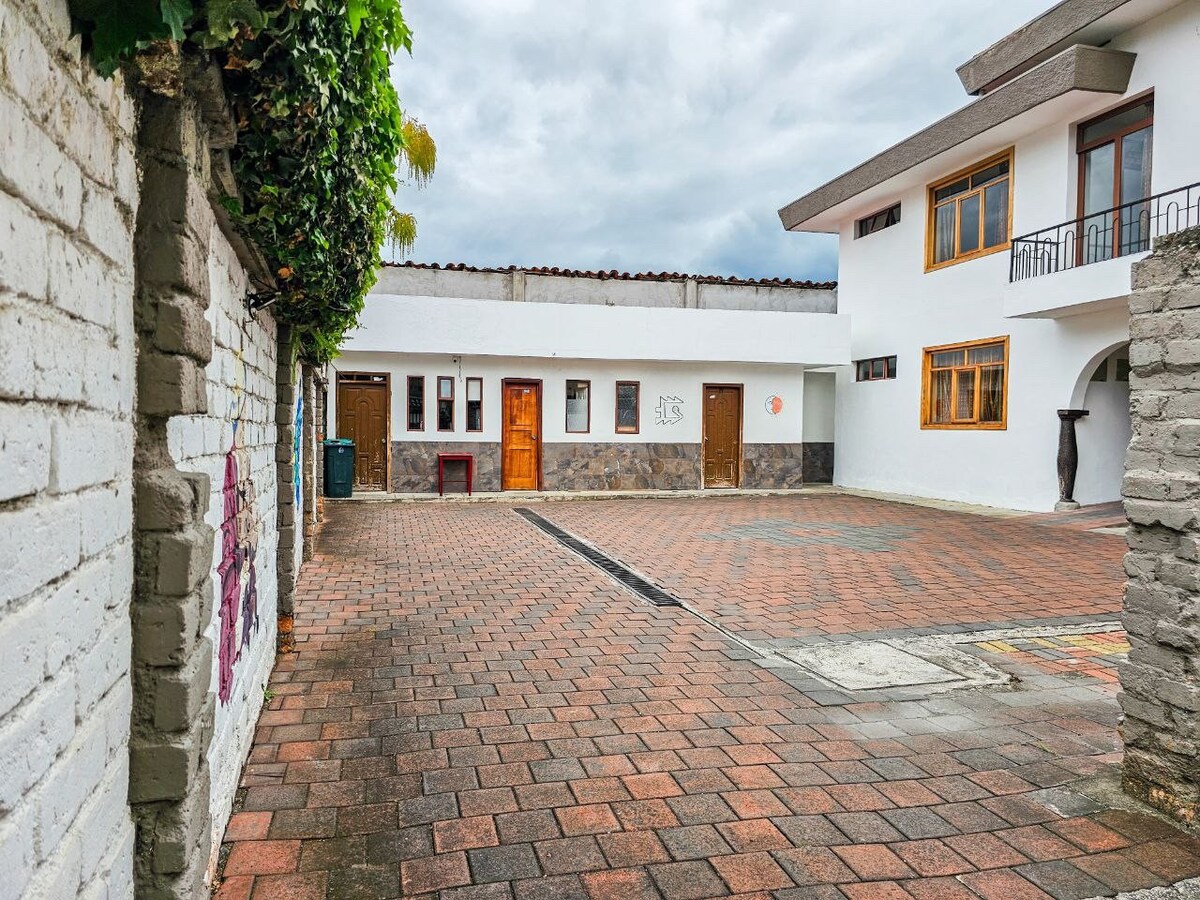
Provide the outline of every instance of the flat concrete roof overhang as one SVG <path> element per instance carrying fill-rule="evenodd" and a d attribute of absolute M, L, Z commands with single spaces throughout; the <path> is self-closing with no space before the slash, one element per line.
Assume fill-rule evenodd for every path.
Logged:
<path fill-rule="evenodd" d="M 1117 35 L 1178 4 L 1182 0 L 1063 0 L 1050 9 L 974 56 L 956 70 L 966 91 L 971 94 L 982 94 L 993 90 L 1071 45 L 1102 46 Z"/>
<path fill-rule="evenodd" d="M 1015 79 L 904 140 L 780 210 L 779 215 L 786 230 L 838 231 L 838 223 L 833 221 L 811 222 L 817 216 L 866 191 L 1018 116 L 1054 99 L 1073 92 L 1123 94 L 1127 89 L 1136 54 L 1081 45 L 1076 45 L 1065 50 Z"/>

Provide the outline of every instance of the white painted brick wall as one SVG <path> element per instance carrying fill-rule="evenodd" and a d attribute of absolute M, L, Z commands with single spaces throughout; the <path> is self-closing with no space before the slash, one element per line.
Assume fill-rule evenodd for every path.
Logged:
<path fill-rule="evenodd" d="M 214 528 L 213 614 L 206 633 L 214 646 L 212 684 L 215 691 L 219 682 L 220 578 L 216 570 L 222 555 L 223 492 L 226 458 L 234 443 L 234 420 L 237 415 L 239 443 L 247 449 L 254 490 L 258 540 L 254 566 L 257 580 L 258 627 L 235 665 L 231 696 L 227 704 L 217 702 L 214 731 L 209 753 L 214 855 L 230 815 L 235 791 L 264 699 L 263 692 L 275 658 L 278 602 L 276 509 L 277 487 L 275 448 L 277 433 L 275 421 L 276 326 L 269 313 L 248 316 L 244 299 L 249 288 L 247 277 L 228 242 L 214 223 L 210 229 L 209 275 L 211 298 L 207 316 L 214 334 L 214 354 L 207 368 L 208 415 L 171 418 L 168 423 L 168 445 L 176 467 L 209 475 L 211 490 L 206 522 Z M 241 638 L 241 600 L 239 596 L 236 635 Z"/>
<path fill-rule="evenodd" d="M 137 179 L 133 139 L 136 111 L 120 80 L 103 81 L 81 60 L 64 0 L 0 0 L 0 385 L 0 619 L 0 898 L 131 897 L 134 834 L 127 805 L 129 716 L 131 704 L 129 602 L 132 581 L 131 486 L 134 382 L 132 222 L 136 211 Z"/>

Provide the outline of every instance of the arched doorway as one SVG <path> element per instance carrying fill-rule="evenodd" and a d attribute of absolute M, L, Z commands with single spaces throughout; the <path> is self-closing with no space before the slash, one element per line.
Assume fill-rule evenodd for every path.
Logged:
<path fill-rule="evenodd" d="M 1097 355 L 1082 372 L 1073 399 L 1073 408 L 1088 410 L 1087 416 L 1079 419 L 1076 425 L 1079 458 L 1074 495 L 1075 500 L 1084 505 L 1120 500 L 1125 456 L 1131 435 L 1129 375 L 1129 344 L 1124 342 Z"/>

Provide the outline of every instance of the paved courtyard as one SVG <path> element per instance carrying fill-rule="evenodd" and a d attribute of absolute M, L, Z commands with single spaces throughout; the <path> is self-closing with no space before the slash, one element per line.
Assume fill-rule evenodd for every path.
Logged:
<path fill-rule="evenodd" d="M 635 568 L 694 609 L 650 606 L 500 503 L 330 503 L 316 558 L 304 571 L 296 602 L 297 652 L 279 660 L 223 851 L 220 898 L 667 898 L 742 896 L 794 898 L 1086 898 L 1200 877 L 1200 841 L 1125 804 L 1112 789 L 1118 754 L 1115 664 L 1127 647 L 1118 627 L 1123 541 L 1116 536 L 826 494 L 810 496 L 536 504 L 536 512 Z M 845 690 L 787 662 L 782 654 L 885 638 L 901 647 L 930 635 L 1009 681 L 964 689 Z"/>

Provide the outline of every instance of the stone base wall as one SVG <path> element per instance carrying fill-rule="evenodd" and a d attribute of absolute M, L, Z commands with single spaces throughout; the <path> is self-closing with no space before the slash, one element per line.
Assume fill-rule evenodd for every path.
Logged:
<path fill-rule="evenodd" d="M 1120 669 L 1124 716 L 1121 731 L 1126 748 L 1123 772 L 1125 790 L 1187 824 L 1200 824 L 1200 514 L 1200 236 L 1199 229 L 1160 239 L 1152 256 L 1134 265 L 1130 304 L 1131 414 L 1133 434 L 1127 455 L 1123 492 L 1129 521 L 1126 588 L 1123 619 L 1131 646 L 1128 660 Z"/>
<path fill-rule="evenodd" d="M 543 485 L 547 491 L 589 490 L 678 490 L 695 489 L 701 486 L 700 445 L 691 443 L 566 443 L 546 444 L 543 448 Z"/>
<path fill-rule="evenodd" d="M 471 453 L 474 457 L 473 491 L 500 491 L 500 444 L 495 442 L 433 441 L 393 441 L 392 449 L 391 491 L 399 493 L 437 493 L 438 453 Z"/>
<path fill-rule="evenodd" d="M 548 491 L 655 490 L 692 490 L 702 488 L 701 445 L 694 443 L 633 442 L 610 443 L 593 442 L 587 443 L 548 443 L 543 445 L 543 488 Z M 474 491 L 501 491 L 500 444 L 496 442 L 428 441 L 397 441 L 392 444 L 391 491 L 402 493 L 435 493 L 437 489 L 437 453 L 472 453 L 475 459 Z M 789 444 L 746 444 L 743 449 L 743 487 L 754 489 L 788 489 L 811 483 L 832 483 L 833 443 L 793 443 Z"/>

